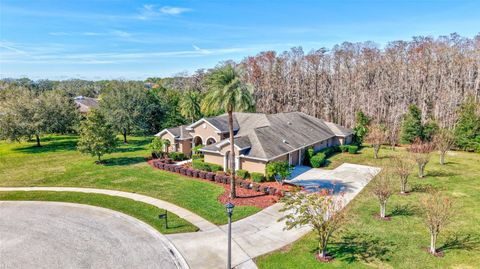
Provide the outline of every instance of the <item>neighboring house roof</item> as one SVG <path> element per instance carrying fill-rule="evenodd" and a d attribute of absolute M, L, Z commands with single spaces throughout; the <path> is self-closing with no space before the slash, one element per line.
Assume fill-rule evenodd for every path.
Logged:
<path fill-rule="evenodd" d="M 182 125 L 180 126 L 174 127 L 165 129 L 155 135 L 156 136 L 160 136 L 167 132 L 171 134 L 174 138 L 180 140 L 191 139 L 192 137 L 189 133 L 187 129 L 187 125 Z"/>
<path fill-rule="evenodd" d="M 345 136 L 352 133 L 350 129 L 339 126 L 335 124 L 325 122 L 319 119 L 300 112 L 290 112 L 267 115 L 258 113 L 234 113 L 234 117 L 239 129 L 234 140 L 237 147 L 242 150 L 242 154 L 246 157 L 255 158 L 265 160 L 270 160 L 303 147 L 308 146 L 335 136 Z M 227 139 L 200 149 L 204 151 L 218 152 L 222 146 L 230 141 Z M 219 117 L 226 117 L 224 115 Z"/>
<path fill-rule="evenodd" d="M 91 109 L 95 109 L 99 107 L 99 104 L 98 99 L 87 97 L 82 96 L 78 96 L 74 98 L 74 101 L 77 105 L 81 113 L 86 113 L 90 111 Z"/>

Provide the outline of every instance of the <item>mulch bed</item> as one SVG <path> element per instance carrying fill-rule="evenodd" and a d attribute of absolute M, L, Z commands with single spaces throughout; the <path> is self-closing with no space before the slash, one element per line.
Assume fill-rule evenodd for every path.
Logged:
<path fill-rule="evenodd" d="M 267 194 L 250 189 L 246 189 L 236 185 L 236 191 L 237 197 L 232 200 L 229 198 L 230 190 L 230 184 L 225 184 L 217 182 L 204 179 L 196 178 L 191 178 L 196 180 L 200 180 L 221 186 L 224 188 L 224 192 L 217 198 L 220 203 L 224 204 L 230 202 L 238 206 L 254 206 L 262 209 L 270 206 L 278 202 L 281 197 L 278 193 L 273 195 Z M 291 190 L 293 187 L 287 184 L 281 185 L 276 182 L 264 182 L 259 184 L 263 186 L 273 187 L 278 190 L 282 190 L 287 191 Z M 153 160 L 148 160 L 147 163 L 155 169 L 159 169 L 153 166 Z"/>

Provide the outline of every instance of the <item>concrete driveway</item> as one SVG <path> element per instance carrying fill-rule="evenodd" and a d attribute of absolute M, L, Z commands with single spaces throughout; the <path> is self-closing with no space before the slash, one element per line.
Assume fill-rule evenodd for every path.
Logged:
<path fill-rule="evenodd" d="M 369 182 L 380 170 L 380 168 L 369 166 L 345 163 L 332 170 L 328 170 L 317 168 L 313 168 L 302 166 L 296 167 L 292 174 L 291 179 L 286 182 L 303 186 L 305 189 L 313 191 L 320 188 L 334 189 L 335 193 L 343 193 L 345 198 L 345 203 L 347 203 L 353 199 Z"/>
<path fill-rule="evenodd" d="M 148 225 L 122 213 L 98 207 L 66 203 L 48 202 L 33 202 L 5 201 L 0 203 L 0 268 L 12 268 L 16 269 L 31 268 L 147 268 L 188 268 L 182 257 L 166 238 Z"/>

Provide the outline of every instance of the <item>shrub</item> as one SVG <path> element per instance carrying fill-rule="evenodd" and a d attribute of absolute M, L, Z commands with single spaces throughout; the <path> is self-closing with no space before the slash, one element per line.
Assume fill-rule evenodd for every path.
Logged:
<path fill-rule="evenodd" d="M 180 173 L 180 169 L 183 168 L 177 165 L 174 165 L 174 170 L 176 173 Z"/>
<path fill-rule="evenodd" d="M 306 154 L 304 160 L 304 165 L 311 166 L 310 160 L 314 155 L 314 149 L 312 148 L 308 148 L 306 152 Z"/>
<path fill-rule="evenodd" d="M 202 179 L 206 179 L 206 175 L 208 173 L 204 171 L 199 171 L 198 173 L 198 177 Z"/>
<path fill-rule="evenodd" d="M 223 167 L 219 165 L 216 164 L 206 163 L 210 168 L 212 172 L 221 171 L 223 170 Z"/>
<path fill-rule="evenodd" d="M 274 195 L 276 192 L 276 188 L 272 187 L 271 188 L 270 187 L 268 191 L 270 195 Z"/>
<path fill-rule="evenodd" d="M 199 178 L 199 170 L 194 169 L 193 171 L 192 169 L 192 177 Z"/>
<path fill-rule="evenodd" d="M 161 162 L 158 162 L 157 164 L 157 168 L 162 169 L 164 169 L 164 166 L 167 165 Z"/>
<path fill-rule="evenodd" d="M 214 172 L 221 171 L 223 170 L 222 166 L 214 164 L 204 162 L 202 159 L 194 159 L 192 162 L 192 167 L 196 169 L 205 171 L 210 172 Z"/>
<path fill-rule="evenodd" d="M 348 151 L 349 150 L 349 146 L 347 145 L 340 145 L 339 147 L 342 153 L 344 153 Z"/>
<path fill-rule="evenodd" d="M 350 154 L 356 154 L 358 151 L 358 146 L 352 145 L 351 144 L 348 148 L 349 155 Z"/>
<path fill-rule="evenodd" d="M 191 177 L 193 172 L 193 170 L 189 168 L 187 168 L 186 171 L 186 175 Z"/>
<path fill-rule="evenodd" d="M 317 168 L 318 168 L 324 164 L 326 160 L 326 156 L 325 153 L 321 152 L 320 152 L 313 156 L 310 161 L 312 165 L 312 167 Z"/>
<path fill-rule="evenodd" d="M 318 152 L 320 153 L 324 153 L 326 157 L 327 158 L 334 154 L 335 153 L 341 151 L 341 148 L 338 146 L 331 146 L 333 147 L 328 147 L 323 149 Z"/>
<path fill-rule="evenodd" d="M 207 180 L 213 181 L 214 179 L 215 173 L 211 172 L 208 172 L 205 177 Z"/>
<path fill-rule="evenodd" d="M 173 159 L 175 161 L 181 161 L 185 159 L 185 155 L 183 153 L 179 152 L 171 152 L 168 154 L 169 158 Z"/>
<path fill-rule="evenodd" d="M 237 170 L 236 173 L 240 178 L 245 179 L 249 178 L 249 176 L 250 176 L 248 171 L 240 169 L 241 170 Z"/>
<path fill-rule="evenodd" d="M 256 172 L 252 172 L 250 176 L 251 176 L 251 179 L 255 182 L 263 182 L 265 179 L 264 175 L 261 173 Z"/>
<path fill-rule="evenodd" d="M 259 183 L 254 183 L 253 182 L 252 187 L 253 190 L 258 192 L 261 185 L 257 184 Z"/>

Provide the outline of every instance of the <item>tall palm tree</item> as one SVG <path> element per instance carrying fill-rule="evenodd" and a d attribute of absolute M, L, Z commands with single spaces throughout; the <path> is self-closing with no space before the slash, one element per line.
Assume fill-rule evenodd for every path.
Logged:
<path fill-rule="evenodd" d="M 184 117 L 188 119 L 193 123 L 196 119 L 198 119 L 202 116 L 201 114 L 200 101 L 200 97 L 198 92 L 193 90 L 189 90 L 185 92 L 180 100 L 179 107 L 180 105 L 180 114 Z"/>
<path fill-rule="evenodd" d="M 232 199 L 236 197 L 235 184 L 235 158 L 234 143 L 233 120 L 233 111 L 252 111 L 254 108 L 254 100 L 251 86 L 241 82 L 239 71 L 230 65 L 227 65 L 214 71 L 206 78 L 206 84 L 209 90 L 202 103 L 202 109 L 206 111 L 226 111 L 228 115 L 228 120 L 230 147 L 230 156 L 229 156 L 231 172 L 231 178 L 230 183 L 231 187 L 230 198 Z"/>

